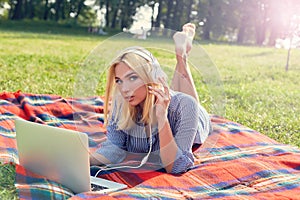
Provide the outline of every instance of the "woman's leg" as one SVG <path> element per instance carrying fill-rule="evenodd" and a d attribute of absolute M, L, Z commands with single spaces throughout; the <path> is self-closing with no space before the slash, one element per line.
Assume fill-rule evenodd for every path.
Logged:
<path fill-rule="evenodd" d="M 174 74 L 172 80 L 171 85 L 171 89 L 188 94 L 192 96 L 199 102 L 199 98 L 194 83 L 187 60 L 188 54 L 190 51 L 192 47 L 192 41 L 194 37 L 195 33 L 195 25 L 190 23 L 183 25 L 183 31 L 179 32 L 176 32 L 173 37 L 175 43 L 175 47 L 176 57 L 177 62 Z"/>

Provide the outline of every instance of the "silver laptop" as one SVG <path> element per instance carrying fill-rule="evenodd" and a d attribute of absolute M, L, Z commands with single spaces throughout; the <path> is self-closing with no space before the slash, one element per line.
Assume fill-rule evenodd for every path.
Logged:
<path fill-rule="evenodd" d="M 20 119 L 15 120 L 17 146 L 19 159 L 19 164 L 29 170 L 61 184 L 72 190 L 75 194 L 90 191 L 94 188 L 98 189 L 97 193 L 106 193 L 126 188 L 127 185 L 100 178 L 90 176 L 89 152 L 88 141 L 88 136 L 84 133 L 66 129 L 36 123 Z"/>

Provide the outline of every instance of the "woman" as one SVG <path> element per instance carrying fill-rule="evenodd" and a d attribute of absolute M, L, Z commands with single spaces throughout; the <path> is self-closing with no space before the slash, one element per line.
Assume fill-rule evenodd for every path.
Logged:
<path fill-rule="evenodd" d="M 172 90 L 167 86 L 166 79 L 167 77 L 160 67 L 157 61 L 150 52 L 140 47 L 132 47 L 124 50 L 114 61 L 109 69 L 106 89 L 105 110 L 107 129 L 107 139 L 96 152 L 92 154 L 90 160 L 92 165 L 110 164 L 121 163 L 129 153 L 139 153 L 145 155 L 141 162 L 141 166 L 149 159 L 155 162 L 168 173 L 183 173 L 193 166 L 194 158 L 192 152 L 192 148 L 193 144 L 202 144 L 207 137 L 211 129 L 209 116 L 203 107 L 199 105 L 198 97 L 189 68 L 187 65 L 187 55 L 191 49 L 192 45 L 192 41 L 195 33 L 195 26 L 190 23 L 183 25 L 183 31 L 175 33 L 173 37 L 175 43 L 175 47 L 177 63 L 175 73 L 172 82 Z M 110 100 L 112 103 L 110 112 L 108 117 L 108 107 Z"/>

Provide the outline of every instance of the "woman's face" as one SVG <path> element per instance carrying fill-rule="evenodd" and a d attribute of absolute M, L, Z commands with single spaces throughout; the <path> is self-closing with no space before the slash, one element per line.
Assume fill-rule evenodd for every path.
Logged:
<path fill-rule="evenodd" d="M 117 88 L 118 88 L 122 95 L 125 101 L 127 101 L 131 106 L 135 106 L 142 105 L 147 95 L 147 90 L 145 84 L 142 79 L 138 76 L 136 72 L 131 69 L 128 65 L 122 62 L 119 62 L 115 67 L 115 80 Z"/>

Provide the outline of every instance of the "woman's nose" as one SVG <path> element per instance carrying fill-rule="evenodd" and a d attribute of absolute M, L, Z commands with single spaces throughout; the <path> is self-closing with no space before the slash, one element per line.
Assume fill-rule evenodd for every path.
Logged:
<path fill-rule="evenodd" d="M 129 85 L 125 82 L 124 82 L 121 87 L 121 91 L 124 93 L 126 93 L 130 91 L 130 89 Z"/>

